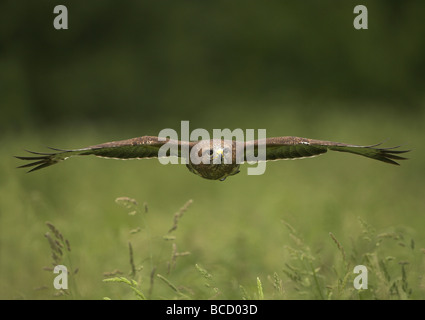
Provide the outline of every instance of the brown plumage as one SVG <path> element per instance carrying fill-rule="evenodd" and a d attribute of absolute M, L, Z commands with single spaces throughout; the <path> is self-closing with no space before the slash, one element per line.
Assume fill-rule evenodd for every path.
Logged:
<path fill-rule="evenodd" d="M 17 156 L 16 158 L 32 162 L 21 166 L 19 168 L 33 167 L 30 172 L 55 164 L 73 156 L 93 155 L 99 157 L 118 159 L 138 159 L 157 158 L 161 156 L 171 156 L 186 158 L 188 170 L 204 178 L 214 180 L 222 180 L 239 172 L 239 165 L 246 161 L 269 161 L 285 159 L 298 159 L 317 156 L 330 150 L 335 151 L 352 153 L 388 163 L 399 165 L 396 161 L 407 159 L 399 155 L 409 151 L 405 150 L 394 150 L 399 147 L 379 148 L 380 144 L 363 146 L 297 137 L 278 137 L 242 142 L 212 139 L 192 142 L 164 139 L 154 136 L 145 136 L 131 139 L 105 143 L 84 148 L 70 150 L 52 149 L 54 153 L 42 153 L 27 151 L 35 155 L 27 157 Z M 160 149 L 166 145 L 169 147 L 167 153 L 161 154 Z M 258 157 L 257 153 L 262 150 L 266 151 L 262 157 Z M 181 150 L 188 150 L 189 154 L 183 154 Z M 192 153 L 195 157 L 187 156 Z"/>

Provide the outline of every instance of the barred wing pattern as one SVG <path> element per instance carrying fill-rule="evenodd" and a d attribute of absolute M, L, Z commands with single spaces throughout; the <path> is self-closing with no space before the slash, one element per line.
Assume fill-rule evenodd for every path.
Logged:
<path fill-rule="evenodd" d="M 110 142 L 79 149 L 65 150 L 49 148 L 57 152 L 51 153 L 40 153 L 26 150 L 36 156 L 23 157 L 21 156 L 15 156 L 19 159 L 33 162 L 21 166 L 17 168 L 34 167 L 27 172 L 30 172 L 41 169 L 65 160 L 70 157 L 74 156 L 93 155 L 98 157 L 116 159 L 141 159 L 158 158 L 158 154 L 159 150 L 164 144 L 168 143 L 179 147 L 183 144 L 192 144 L 190 143 L 167 139 L 164 141 L 160 141 L 158 137 L 152 136 L 145 136 L 126 140 Z M 178 152 L 177 154 L 167 154 L 170 156 L 181 156 Z M 179 150 L 181 148 L 175 148 Z"/>
<path fill-rule="evenodd" d="M 289 137 L 278 137 L 259 140 L 251 141 L 245 143 L 245 149 L 252 147 L 256 155 L 259 146 L 265 146 L 266 154 L 266 161 L 289 159 L 300 159 L 308 157 L 314 157 L 327 152 L 328 150 L 351 153 L 363 156 L 388 163 L 392 164 L 399 165 L 395 160 L 403 160 L 407 159 L 398 155 L 408 152 L 408 150 L 393 150 L 399 147 L 382 148 L 378 148 L 379 144 L 364 146 L 321 140 L 309 139 L 305 138 L 288 136 Z M 245 155 L 245 161 L 253 160 L 253 156 Z"/>

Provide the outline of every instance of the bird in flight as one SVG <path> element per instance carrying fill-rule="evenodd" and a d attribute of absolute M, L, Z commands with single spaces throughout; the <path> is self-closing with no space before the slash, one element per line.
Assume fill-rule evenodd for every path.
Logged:
<path fill-rule="evenodd" d="M 116 159 L 143 159 L 175 156 L 188 158 L 186 165 L 191 172 L 206 179 L 224 181 L 227 177 L 239 173 L 240 163 L 257 160 L 262 161 L 269 161 L 289 159 L 299 159 L 318 156 L 330 150 L 355 154 L 392 164 L 399 165 L 395 160 L 404 160 L 407 159 L 399 155 L 408 152 L 408 150 L 394 150 L 400 147 L 378 148 L 379 144 L 364 146 L 328 141 L 289 136 L 268 138 L 243 142 L 232 140 L 217 139 L 194 141 L 184 141 L 160 138 L 156 136 L 144 136 L 131 139 L 104 143 L 79 149 L 65 150 L 51 148 L 54 153 L 43 153 L 28 151 L 34 156 L 15 156 L 19 159 L 31 162 L 17 168 L 33 167 L 29 172 L 44 168 L 60 162 L 74 156 L 80 156 L 93 155 L 98 157 Z M 264 150 L 263 157 L 254 157 L 254 154 Z M 185 149 L 190 153 L 189 157 L 181 151 Z M 166 153 L 161 150 L 166 144 L 168 148 Z"/>

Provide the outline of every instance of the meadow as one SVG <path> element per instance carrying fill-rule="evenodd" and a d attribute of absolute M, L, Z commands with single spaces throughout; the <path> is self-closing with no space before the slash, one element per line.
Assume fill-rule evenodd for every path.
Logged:
<path fill-rule="evenodd" d="M 260 115 L 248 114 L 238 122 L 211 118 L 191 124 L 193 128 L 267 128 L 267 136 L 293 135 L 360 144 L 373 144 L 387 139 L 385 146 L 401 145 L 411 151 L 399 167 L 348 154 L 330 152 L 314 159 L 268 163 L 265 175 L 247 176 L 245 164 L 240 174 L 223 182 L 206 180 L 193 175 L 182 165 L 162 165 L 156 160 L 120 161 L 81 157 L 29 174 L 14 168 L 21 164 L 13 155 L 24 155 L 23 148 L 43 152 L 44 146 L 76 148 L 108 141 L 157 134 L 159 127 L 142 128 L 118 123 L 106 125 L 71 123 L 67 125 L 5 132 L 0 140 L 0 299 L 425 299 L 425 223 L 423 193 L 425 176 L 423 142 L 424 114 L 388 113 L 374 109 L 342 113 L 328 106 L 324 114 L 319 105 L 316 112 L 302 116 L 281 110 L 280 117 L 273 117 L 272 108 Z M 69 290 L 58 290 L 53 287 L 54 274 L 51 269 L 57 264 L 67 265 L 69 273 Z M 368 272 L 368 289 L 358 290 L 353 287 L 355 265 L 366 265 Z"/>

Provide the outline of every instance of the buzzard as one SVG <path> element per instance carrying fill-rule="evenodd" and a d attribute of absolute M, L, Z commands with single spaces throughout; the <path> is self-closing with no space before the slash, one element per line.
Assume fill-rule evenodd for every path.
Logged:
<path fill-rule="evenodd" d="M 398 165 L 395 160 L 405 160 L 406 158 L 399 156 L 409 150 L 394 150 L 400 147 L 378 148 L 379 144 L 364 146 L 290 136 L 268 138 L 243 142 L 231 140 L 217 139 L 194 141 L 192 142 L 161 138 L 154 136 L 144 136 L 131 139 L 104 143 L 79 149 L 65 150 L 49 148 L 56 152 L 50 153 L 43 153 L 28 151 L 35 156 L 17 156 L 16 158 L 30 162 L 17 168 L 33 167 L 30 172 L 55 164 L 74 156 L 93 155 L 99 157 L 117 159 L 143 159 L 173 156 L 189 158 L 186 162 L 187 168 L 193 173 L 207 179 L 224 181 L 228 176 L 237 175 L 241 162 L 259 160 L 253 155 L 261 150 L 265 151 L 264 156 L 258 161 L 268 161 L 314 157 L 327 152 L 328 150 L 352 153 L 388 163 Z M 183 154 L 182 150 L 187 150 L 197 156 L 197 161 Z M 165 145 L 169 146 L 167 154 L 161 153 L 161 148 Z"/>

